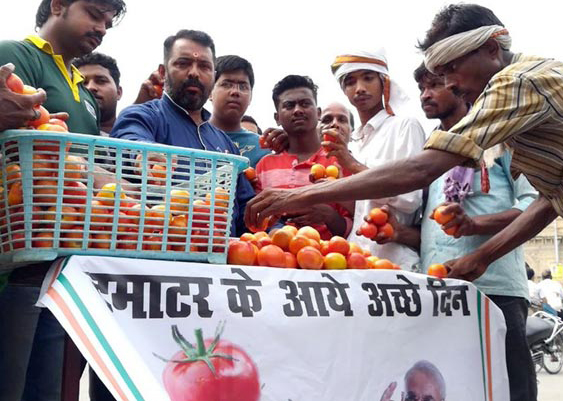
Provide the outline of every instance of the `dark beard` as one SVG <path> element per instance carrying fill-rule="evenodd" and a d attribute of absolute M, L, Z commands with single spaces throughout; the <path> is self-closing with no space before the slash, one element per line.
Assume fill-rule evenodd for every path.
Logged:
<path fill-rule="evenodd" d="M 209 92 L 198 79 L 191 78 L 186 80 L 177 88 L 171 87 L 169 91 L 170 97 L 181 107 L 188 111 L 196 111 L 202 109 L 209 96 Z M 186 91 L 186 87 L 195 87 L 200 88 L 201 94 L 190 93 Z"/>

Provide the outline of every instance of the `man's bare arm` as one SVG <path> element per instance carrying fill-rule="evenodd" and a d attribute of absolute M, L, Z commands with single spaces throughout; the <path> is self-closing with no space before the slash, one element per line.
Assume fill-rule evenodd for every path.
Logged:
<path fill-rule="evenodd" d="M 340 202 L 354 200 L 375 199 L 390 197 L 420 189 L 428 185 L 447 170 L 466 161 L 466 157 L 443 151 L 429 149 L 409 158 L 391 162 L 362 172 L 346 178 L 320 184 L 303 187 L 291 190 L 266 189 L 247 204 L 245 218 L 247 226 L 258 226 L 265 217 L 301 209 L 315 204 L 331 202 Z"/>

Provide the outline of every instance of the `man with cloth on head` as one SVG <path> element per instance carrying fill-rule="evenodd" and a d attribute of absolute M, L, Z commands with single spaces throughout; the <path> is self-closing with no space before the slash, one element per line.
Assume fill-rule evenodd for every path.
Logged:
<path fill-rule="evenodd" d="M 541 195 L 508 226 L 464 257 L 446 263 L 450 277 L 458 277 L 473 281 L 484 273 L 490 264 L 537 234 L 558 215 L 563 215 L 563 143 L 560 139 L 563 132 L 563 63 L 551 59 L 510 53 L 511 38 L 499 19 L 487 8 L 469 3 L 447 6 L 436 16 L 426 38 L 419 46 L 425 51 L 425 64 L 429 70 L 443 76 L 447 87 L 473 104 L 471 112 L 448 130 L 436 130 L 426 143 L 424 151 L 415 156 L 381 166 L 338 181 L 290 191 L 265 191 L 247 205 L 247 224 L 257 224 L 267 216 L 322 202 L 330 202 L 391 196 L 426 186 L 457 164 L 477 168 L 485 150 L 505 142 L 513 152 L 511 167 L 513 178 L 522 172 Z M 511 388 L 511 400 L 536 400 L 535 386 L 522 385 L 520 391 Z M 525 321 L 527 313 L 526 300 L 513 301 L 512 310 Z"/>
<path fill-rule="evenodd" d="M 512 175 L 524 174 L 541 195 L 522 214 L 503 230 L 468 255 L 446 263 L 450 271 L 449 276 L 463 278 L 471 281 L 482 275 L 490 264 L 537 234 L 558 215 L 563 215 L 563 142 L 559 139 L 563 133 L 563 63 L 551 59 L 510 53 L 510 36 L 496 16 L 488 8 L 470 4 L 449 5 L 435 17 L 433 25 L 421 47 L 426 53 L 426 64 L 429 70 L 444 76 L 447 87 L 473 104 L 472 110 L 448 131 L 435 131 L 425 145 L 425 149 L 414 156 L 381 165 L 340 180 L 291 190 L 267 189 L 247 204 L 246 224 L 258 225 L 266 217 L 319 203 L 384 198 L 426 187 L 445 172 L 458 165 L 478 167 L 484 150 L 504 142 L 513 150 Z"/>
<path fill-rule="evenodd" d="M 323 142 L 323 146 L 329 150 L 328 156 L 336 156 L 344 169 L 354 174 L 404 157 L 414 155 L 422 150 L 424 142 L 424 130 L 416 119 L 399 115 L 408 101 L 408 97 L 397 83 L 390 78 L 385 50 L 379 49 L 374 52 L 359 51 L 347 53 L 337 57 L 332 65 L 333 74 L 351 103 L 357 110 L 362 124 L 351 135 L 351 139 L 347 146 L 350 152 L 338 152 L 346 143 L 346 139 L 341 134 L 334 138 L 336 142 Z M 422 202 L 422 191 L 418 190 L 396 196 L 375 200 L 360 200 L 355 203 L 354 224 L 348 239 L 371 251 L 373 255 L 390 260 L 409 271 L 420 262 L 416 251 L 403 244 L 395 243 L 379 244 L 356 233 L 371 209 L 385 205 L 389 205 L 397 219 L 405 226 L 413 225 Z"/>

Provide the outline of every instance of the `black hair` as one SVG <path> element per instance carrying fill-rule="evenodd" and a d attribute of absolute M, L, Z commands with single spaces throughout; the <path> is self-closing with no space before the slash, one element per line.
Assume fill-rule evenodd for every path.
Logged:
<path fill-rule="evenodd" d="M 91 2 L 106 5 L 115 11 L 115 15 L 113 19 L 114 24 L 116 24 L 122 19 L 126 12 L 126 6 L 124 0 L 84 0 Z M 51 14 L 51 0 L 41 0 L 41 2 L 36 13 L 36 27 L 41 28 L 49 18 Z M 63 0 L 68 5 L 79 0 Z"/>
<path fill-rule="evenodd" d="M 527 276 L 528 280 L 532 280 L 535 274 L 534 270 L 526 263 L 526 268 Z"/>
<path fill-rule="evenodd" d="M 309 88 L 312 92 L 316 104 L 317 101 L 317 91 L 318 87 L 314 83 L 311 78 L 307 76 L 293 75 L 288 75 L 278 82 L 274 87 L 272 96 L 276 109 L 278 108 L 279 98 L 282 93 L 288 90 L 298 88 Z"/>
<path fill-rule="evenodd" d="M 431 77 L 436 76 L 428 70 L 425 66 L 424 62 L 423 62 L 416 68 L 413 74 L 414 78 L 417 83 L 421 83 L 425 77 Z"/>
<path fill-rule="evenodd" d="M 114 81 L 116 86 L 119 87 L 120 83 L 120 72 L 115 59 L 107 55 L 98 52 L 94 52 L 78 58 L 74 59 L 72 63 L 77 69 L 85 65 L 99 65 L 107 69 Z"/>
<path fill-rule="evenodd" d="M 164 61 L 165 63 L 169 60 L 171 49 L 174 44 L 177 40 L 182 39 L 190 40 L 199 44 L 205 47 L 210 48 L 212 53 L 213 59 L 215 62 L 215 46 L 213 41 L 211 37 L 206 33 L 202 31 L 182 29 L 174 35 L 168 37 L 164 42 Z"/>
<path fill-rule="evenodd" d="M 424 51 L 437 42 L 447 37 L 463 32 L 469 31 L 483 26 L 494 25 L 505 26 L 490 9 L 476 4 L 461 4 L 452 4 L 443 8 L 433 19 L 431 28 L 426 32 L 426 36 L 424 40 L 418 42 L 418 48 Z"/>
<path fill-rule="evenodd" d="M 255 83 L 253 69 L 251 63 L 245 59 L 236 55 L 225 55 L 217 58 L 215 68 L 216 75 L 215 78 L 217 82 L 221 75 L 225 73 L 230 73 L 234 72 L 241 71 L 246 74 L 249 80 L 252 89 Z"/>
<path fill-rule="evenodd" d="M 255 119 L 251 116 L 249 115 L 245 115 L 241 118 L 241 122 L 249 122 L 253 124 L 257 127 L 258 133 L 260 135 L 262 135 L 262 131 L 259 126 Z"/>

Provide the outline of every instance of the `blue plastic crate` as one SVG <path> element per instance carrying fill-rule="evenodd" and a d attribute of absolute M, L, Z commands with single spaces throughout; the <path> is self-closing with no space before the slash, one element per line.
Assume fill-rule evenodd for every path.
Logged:
<path fill-rule="evenodd" d="M 72 255 L 95 255 L 225 263 L 238 174 L 248 166 L 248 158 L 227 154 L 94 136 L 27 130 L 12 130 L 0 133 L 0 270 L 6 270 L 40 261 L 51 261 L 58 257 Z M 94 184 L 102 179 L 117 182 L 113 191 L 105 191 L 101 197 Z"/>

